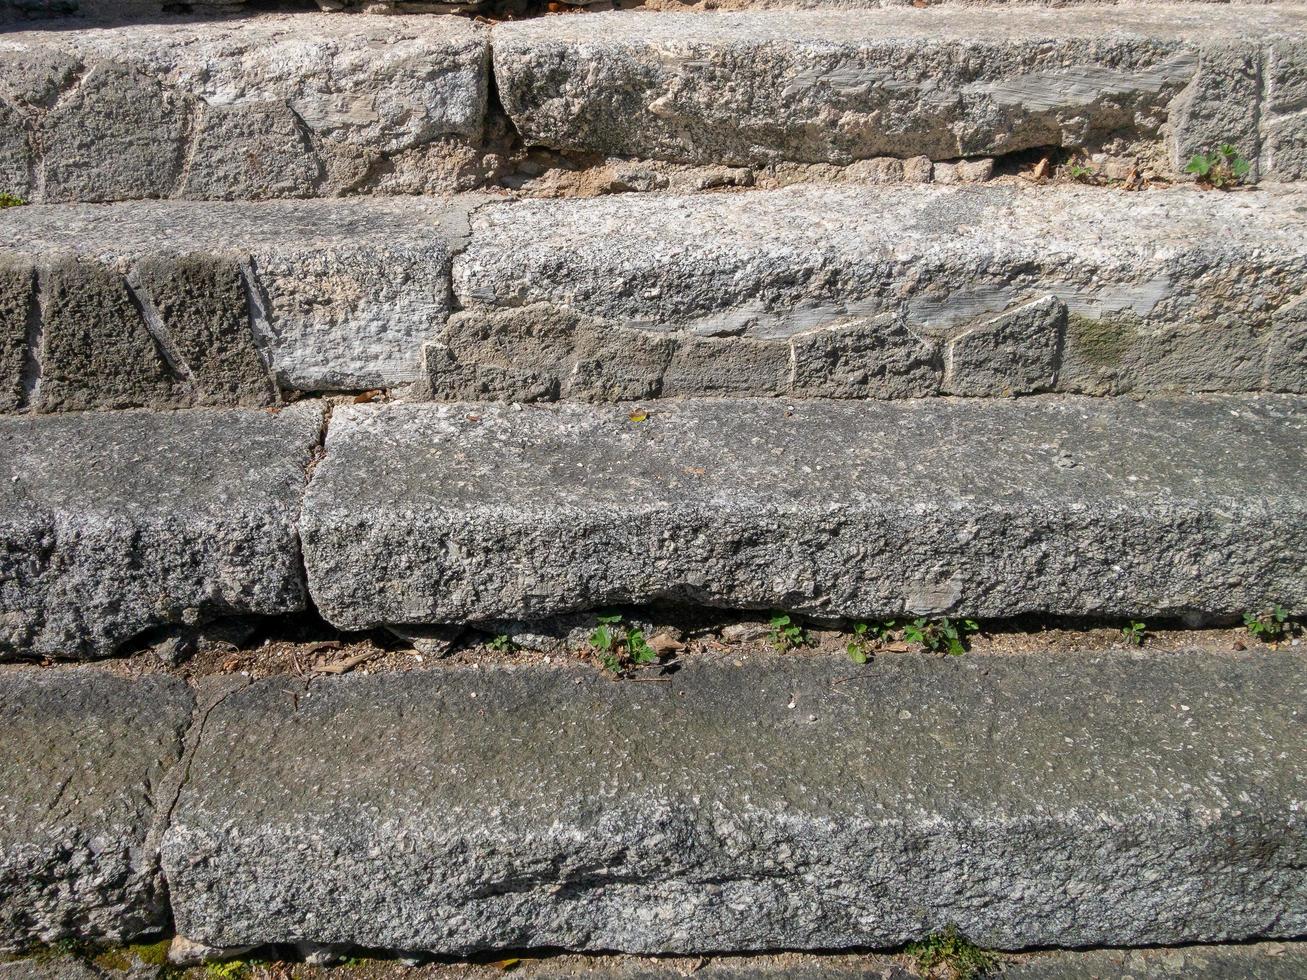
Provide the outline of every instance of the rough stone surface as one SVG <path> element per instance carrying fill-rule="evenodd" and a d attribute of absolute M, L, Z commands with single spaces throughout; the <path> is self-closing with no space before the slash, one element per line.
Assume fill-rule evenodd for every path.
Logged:
<path fill-rule="evenodd" d="M 0 211 L 0 263 L 38 269 L 43 298 L 44 341 L 33 354 L 42 375 L 35 400 L 39 409 L 268 404 L 280 388 L 313 391 L 403 386 L 422 376 L 422 345 L 437 336 L 450 308 L 450 255 L 467 240 L 467 214 L 480 198 L 282 201 L 278 202 L 137 202 L 103 206 L 31 206 Z"/>
<path fill-rule="evenodd" d="M 168 413 L 97 413 L 0 419 L 0 657 L 32 656 L 77 657 L 105 655 L 150 628 L 230 614 L 275 614 L 303 609 L 306 599 L 295 528 L 309 459 L 318 441 L 322 410 L 317 405 L 297 405 L 279 411 L 220 410 Z"/>
<path fill-rule="evenodd" d="M 940 159 L 1001 154 L 1049 145 L 1090 150 L 1115 147 L 1163 157 L 1168 143 L 1185 151 L 1235 141 L 1251 159 L 1259 154 L 1258 75 L 1264 64 L 1284 65 L 1278 74 L 1300 79 L 1307 49 L 1299 40 L 1307 30 L 1307 12 L 1296 6 L 1243 7 L 1237 18 L 1204 4 L 1116 6 L 1107 20 L 1092 5 L 1053 10 L 1015 5 L 979 10 L 947 4 L 926 8 L 869 10 L 857 16 L 809 11 L 725 13 L 711 17 L 622 12 L 575 18 L 544 18 L 501 25 L 494 33 L 493 54 L 497 87 L 506 110 L 527 142 L 570 152 L 592 152 L 694 163 L 757 165 L 779 162 L 842 163 L 883 155 Z M 1267 110 L 1279 114 L 1273 145 L 1296 147 L 1266 176 L 1294 177 L 1302 161 L 1301 124 L 1275 102 Z"/>
<path fill-rule="evenodd" d="M 1088 394 L 1274 390 L 1302 392 L 1307 383 L 1300 346 L 1285 339 L 1295 328 L 1287 312 L 1307 296 L 1307 196 L 1293 191 L 1217 194 L 1181 189 L 1140 194 L 1093 188 L 882 188 L 808 187 L 734 195 L 698 195 L 495 203 L 476 211 L 470 245 L 453 261 L 454 292 L 463 310 L 438 342 L 431 385 L 437 396 L 454 399 L 569 397 L 650 397 L 666 389 L 667 351 L 684 349 L 690 338 L 712 338 L 712 377 L 679 379 L 677 394 L 811 394 L 847 398 L 920 396 L 950 385 L 961 393 L 996 395 L 1045 389 Z M 639 384 L 596 384 L 576 373 L 580 362 L 598 359 L 607 371 L 635 372 Z M 788 353 L 789 370 L 755 369 L 760 350 Z"/>
<path fill-rule="evenodd" d="M 842 657 L 764 658 L 743 666 L 697 658 L 660 683 L 616 683 L 589 668 L 452 669 L 313 682 L 273 679 L 232 694 L 212 711 L 162 848 L 179 933 L 218 946 L 287 940 L 450 952 L 538 946 L 652 952 L 893 946 L 952 925 L 989 947 L 1164 943 L 1298 935 L 1304 930 L 1303 750 L 1304 659 L 1300 652 L 1211 657 L 1119 653 L 966 659 L 887 655 L 860 671 Z"/>
<path fill-rule="evenodd" d="M 0 766 L 6 790 L 0 798 L 0 949 L 9 950 L 72 939 L 79 942 L 121 941 L 166 927 L 170 916 L 158 862 L 156 825 L 166 772 L 180 758 L 184 730 L 190 721 L 193 699 L 184 682 L 158 676 L 129 681 L 94 670 L 61 672 L 10 671 L 0 674 Z"/>
<path fill-rule="evenodd" d="M 1066 322 L 1066 307 L 1055 297 L 1047 297 L 999 316 L 954 338 L 948 347 L 945 386 L 949 393 L 959 395 L 990 395 L 996 393 L 1024 394 L 1052 390 L 1056 381 L 1060 345 Z"/>
<path fill-rule="evenodd" d="M 1250 945 L 1198 946 L 1167 949 L 1060 951 L 1034 955 L 1005 965 L 1002 975 L 1006 980 L 1191 980 L 1296 980 L 1307 975 L 1307 950 L 1302 943 L 1259 943 Z"/>
<path fill-rule="evenodd" d="M 458 165 L 443 167 L 419 151 L 447 141 L 478 146 L 485 126 L 489 72 L 488 31 L 468 20 L 442 17 L 344 18 L 300 14 L 258 16 L 237 22 L 192 20 L 64 30 L 14 32 L 0 40 L 0 173 L 30 168 L 37 176 L 27 189 L 34 201 L 106 201 L 155 197 L 252 198 L 323 195 L 381 189 L 396 181 L 410 191 L 447 190 L 456 183 Z M 22 143 L 28 129 L 36 134 L 37 159 Z M 45 99 L 30 98 L 33 88 L 48 93 Z"/>
<path fill-rule="evenodd" d="M 34 280 L 32 270 L 16 263 L 0 260 L 0 413 L 17 410 L 26 400 L 24 377 L 27 364 L 28 336 L 34 292 Z"/>
<path fill-rule="evenodd" d="M 842 403 L 703 400 L 660 403 L 641 421 L 624 408 L 583 406 L 405 405 L 338 407 L 307 495 L 301 529 L 312 596 L 324 616 L 338 626 L 535 618 L 607 605 L 683 596 L 698 603 L 873 618 L 913 613 L 1003 617 L 1022 614 L 1227 617 L 1275 600 L 1296 611 L 1307 610 L 1307 580 L 1301 560 L 1307 537 L 1302 481 L 1307 474 L 1307 416 L 1300 398 L 1258 398 L 992 400 Z"/>

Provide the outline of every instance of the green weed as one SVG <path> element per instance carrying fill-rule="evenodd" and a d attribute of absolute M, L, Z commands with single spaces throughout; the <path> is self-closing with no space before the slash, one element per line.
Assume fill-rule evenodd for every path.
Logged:
<path fill-rule="evenodd" d="M 1194 174 L 1200 183 L 1220 189 L 1237 183 L 1250 173 L 1251 165 L 1232 144 L 1223 144 L 1216 150 L 1208 154 L 1195 154 L 1184 169 L 1186 173 Z"/>
<path fill-rule="evenodd" d="M 648 643 L 642 631 L 625 624 L 620 613 L 597 617 L 599 623 L 589 636 L 589 641 L 603 667 L 619 677 L 635 667 L 647 666 L 659 661 L 659 655 Z"/>
<path fill-rule="evenodd" d="M 933 935 L 920 942 L 909 944 L 905 949 L 905 953 L 916 961 L 917 969 L 927 976 L 936 976 L 938 970 L 948 971 L 942 975 L 954 980 L 977 980 L 996 968 L 999 959 L 992 953 L 977 946 L 958 933 L 955 927 L 949 926 L 944 932 Z"/>

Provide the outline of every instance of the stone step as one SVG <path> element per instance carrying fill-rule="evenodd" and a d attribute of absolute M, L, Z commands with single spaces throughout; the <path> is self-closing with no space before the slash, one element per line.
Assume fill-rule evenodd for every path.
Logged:
<path fill-rule="evenodd" d="M 292 940 L 450 953 L 540 947 L 662 953 L 894 946 L 954 926 L 981 946 L 1004 948 L 1172 943 L 1302 935 L 1307 879 L 1302 812 L 1306 658 L 1298 651 L 1222 656 L 1130 654 L 943 658 L 886 655 L 862 669 L 841 658 L 693 659 L 655 683 L 615 682 L 586 667 L 454 668 L 326 680 L 270 679 L 230 694 L 208 713 L 185 787 L 163 836 L 162 860 L 179 934 L 212 947 Z"/>
<path fill-rule="evenodd" d="M 450 253 L 467 242 L 467 211 L 478 199 L 376 199 L 300 202 L 141 202 L 112 206 L 33 206 L 0 213 L 0 410 L 24 405 L 40 412 L 80 409 L 270 404 L 291 392 L 404 386 L 420 378 L 423 343 L 435 336 L 450 311 Z"/>
<path fill-rule="evenodd" d="M 625 195 L 590 200 L 490 201 L 483 197 L 35 206 L 0 211 L 0 411 L 267 404 L 298 392 L 389 388 L 432 399 L 602 400 L 711 395 L 874 398 L 1034 393 L 1307 392 L 1307 193 L 1283 189 L 1221 194 L 1184 189 L 1136 193 L 1089 188 L 808 187 L 735 194 Z"/>
<path fill-rule="evenodd" d="M 1307 135 L 1302 74 L 1307 58 L 1307 8 L 1287 6 L 1242 7 L 1235 16 L 1219 5 L 1144 5 L 1055 9 L 1023 6 L 892 8 L 849 14 L 806 11 L 726 13 L 711 17 L 628 12 L 526 20 L 499 26 L 492 35 L 495 81 L 505 109 L 525 141 L 567 151 L 700 163 L 759 165 L 784 161 L 843 163 L 879 156 L 951 158 L 994 155 L 1050 146 L 1163 158 L 1180 171 L 1192 155 L 1232 143 L 1270 179 L 1297 179 L 1307 175 Z"/>
<path fill-rule="evenodd" d="M 672 599 L 731 608 L 780 609 L 831 617 L 878 619 L 910 614 L 995 618 L 1021 615 L 1185 617 L 1194 623 L 1279 603 L 1298 614 L 1307 610 L 1307 499 L 1307 404 L 1299 397 L 1130 400 L 1063 398 L 880 402 L 684 400 L 636 412 L 609 406 L 390 405 L 337 407 L 305 501 L 301 531 L 309 584 L 316 607 L 337 627 L 532 619 L 579 610 Z"/>
<path fill-rule="evenodd" d="M 1304 931 L 1303 772 L 1304 653 L 1294 650 L 1237 654 L 1123 652 L 954 658 L 885 654 L 861 669 L 838 657 L 693 658 L 655 683 L 615 682 L 582 665 L 436 669 L 336 679 L 205 677 L 193 692 L 172 677 L 121 678 L 103 670 L 0 670 L 0 951 L 64 942 L 132 941 L 174 925 L 186 938 L 221 950 L 261 943 L 321 943 L 444 953 L 539 946 L 666 953 L 894 946 L 955 926 L 980 945 L 1003 948 L 1224 941 L 1298 936 Z"/>
<path fill-rule="evenodd" d="M 467 190 L 498 183 L 511 133 L 489 96 L 491 79 L 521 143 L 558 150 L 582 167 L 597 155 L 702 164 L 848 163 L 882 157 L 948 160 L 1052 147 L 1124 157 L 1176 177 L 1192 155 L 1232 143 L 1253 167 L 1249 179 L 1294 180 L 1307 175 L 1307 122 L 1301 78 L 1307 61 L 1307 6 L 1182 4 L 1047 9 L 1028 5 L 899 7 L 846 11 L 796 10 L 702 14 L 618 12 L 520 20 L 490 28 L 452 16 L 345 17 L 307 13 L 8 32 L 0 41 L 0 190 L 32 202 L 105 201 L 160 197 L 238 199 Z"/>
<path fill-rule="evenodd" d="M 0 773 L 5 789 L 0 806 L 0 951 L 16 951 L 35 944 L 123 942 L 167 928 L 172 917 L 158 859 L 159 838 L 180 783 L 177 765 L 195 701 L 184 682 L 159 675 L 131 681 L 99 671 L 0 671 Z"/>
<path fill-rule="evenodd" d="M 307 468 L 319 440 L 322 412 L 318 405 L 299 405 L 273 413 L 254 410 L 202 410 L 173 413 L 71 413 L 52 417 L 0 419 L 0 660 L 21 656 L 104 656 L 153 626 L 194 623 L 221 615 L 285 613 L 303 609 L 307 600 L 296 528 Z"/>
<path fill-rule="evenodd" d="M 489 59 L 488 30 L 466 19 L 453 17 L 342 18 L 325 15 L 271 15 L 241 20 L 180 20 L 109 27 L 12 32 L 0 36 L 0 189 L 29 201 L 98 201 L 160 197 L 249 198 L 450 190 L 475 180 L 486 123 Z"/>

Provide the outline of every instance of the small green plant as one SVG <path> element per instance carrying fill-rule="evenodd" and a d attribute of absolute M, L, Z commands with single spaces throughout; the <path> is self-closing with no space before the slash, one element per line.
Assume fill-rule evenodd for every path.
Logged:
<path fill-rule="evenodd" d="M 868 647 L 869 643 L 867 636 L 870 627 L 864 622 L 858 622 L 853 625 L 853 637 L 846 647 L 847 654 L 853 662 L 860 665 L 868 663 L 869 657 Z"/>
<path fill-rule="evenodd" d="M 205 964 L 205 977 L 209 980 L 244 980 L 251 974 L 251 966 L 246 962 L 239 959 L 225 962 Z"/>
<path fill-rule="evenodd" d="M 604 668 L 620 676 L 633 667 L 646 666 L 659 661 L 659 655 L 649 644 L 642 631 L 624 624 L 620 613 L 597 617 L 599 623 L 589 636 L 589 641 Z"/>
<path fill-rule="evenodd" d="M 28 202 L 14 195 L 4 192 L 0 192 L 0 209 L 23 206 Z"/>
<path fill-rule="evenodd" d="M 927 976 L 937 976 L 937 970 L 948 971 L 942 975 L 954 980 L 976 980 L 983 977 L 998 966 L 998 959 L 994 954 L 977 946 L 958 933 L 955 927 L 950 926 L 944 932 L 935 934 L 920 942 L 909 944 L 905 949 L 905 953 L 916 961 L 918 971 Z"/>
<path fill-rule="evenodd" d="M 917 618 L 903 626 L 903 635 L 906 640 L 935 652 L 945 652 L 955 656 L 964 654 L 968 648 L 967 636 L 980 628 L 975 620 L 966 619 L 955 622 L 946 618 L 937 620 L 932 620 L 925 618 Z"/>
<path fill-rule="evenodd" d="M 505 653 L 511 652 L 515 649 L 515 645 L 510 637 L 506 634 L 497 634 L 487 645 L 488 649 L 496 652 Z"/>
<path fill-rule="evenodd" d="M 775 614 L 770 621 L 770 631 L 769 640 L 777 651 L 781 652 L 809 645 L 809 638 L 805 629 L 786 614 Z"/>
<path fill-rule="evenodd" d="M 859 664 L 866 664 L 871 656 L 871 650 L 874 644 L 887 642 L 894 637 L 896 626 L 893 620 L 868 623 L 864 622 L 856 622 L 852 628 L 853 637 L 846 647 L 846 652 L 852 661 Z"/>
<path fill-rule="evenodd" d="M 1121 633 L 1124 640 L 1128 645 L 1139 647 L 1142 646 L 1147 634 L 1146 623 L 1135 621 L 1130 621 L 1127 626 L 1122 628 Z"/>
<path fill-rule="evenodd" d="M 1077 182 L 1087 183 L 1092 182 L 1097 173 L 1095 169 L 1087 165 L 1073 163 L 1067 166 L 1067 175 L 1073 180 Z"/>
<path fill-rule="evenodd" d="M 1243 619 L 1248 632 L 1254 637 L 1266 643 L 1276 643 L 1288 637 L 1291 628 L 1288 622 L 1288 613 L 1282 606 L 1275 604 L 1257 613 L 1245 612 Z"/>
<path fill-rule="evenodd" d="M 1237 183 L 1251 171 L 1251 165 L 1232 144 L 1223 144 L 1216 150 L 1208 154 L 1195 154 L 1184 169 L 1186 173 L 1194 174 L 1199 182 L 1218 189 Z"/>

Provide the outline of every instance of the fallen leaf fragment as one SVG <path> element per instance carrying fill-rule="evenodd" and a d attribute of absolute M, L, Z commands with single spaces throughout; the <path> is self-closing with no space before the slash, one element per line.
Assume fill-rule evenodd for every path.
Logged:
<path fill-rule="evenodd" d="M 641 422 L 646 421 L 648 417 L 648 413 L 641 410 L 630 412 L 629 419 L 634 422 Z"/>
<path fill-rule="evenodd" d="M 686 644 L 670 633 L 665 631 L 652 636 L 647 642 L 649 646 L 660 655 L 685 650 Z"/>
<path fill-rule="evenodd" d="M 321 666 L 316 668 L 316 673 L 337 674 L 343 674 L 368 661 L 381 655 L 382 650 L 370 650 L 334 663 Z"/>

